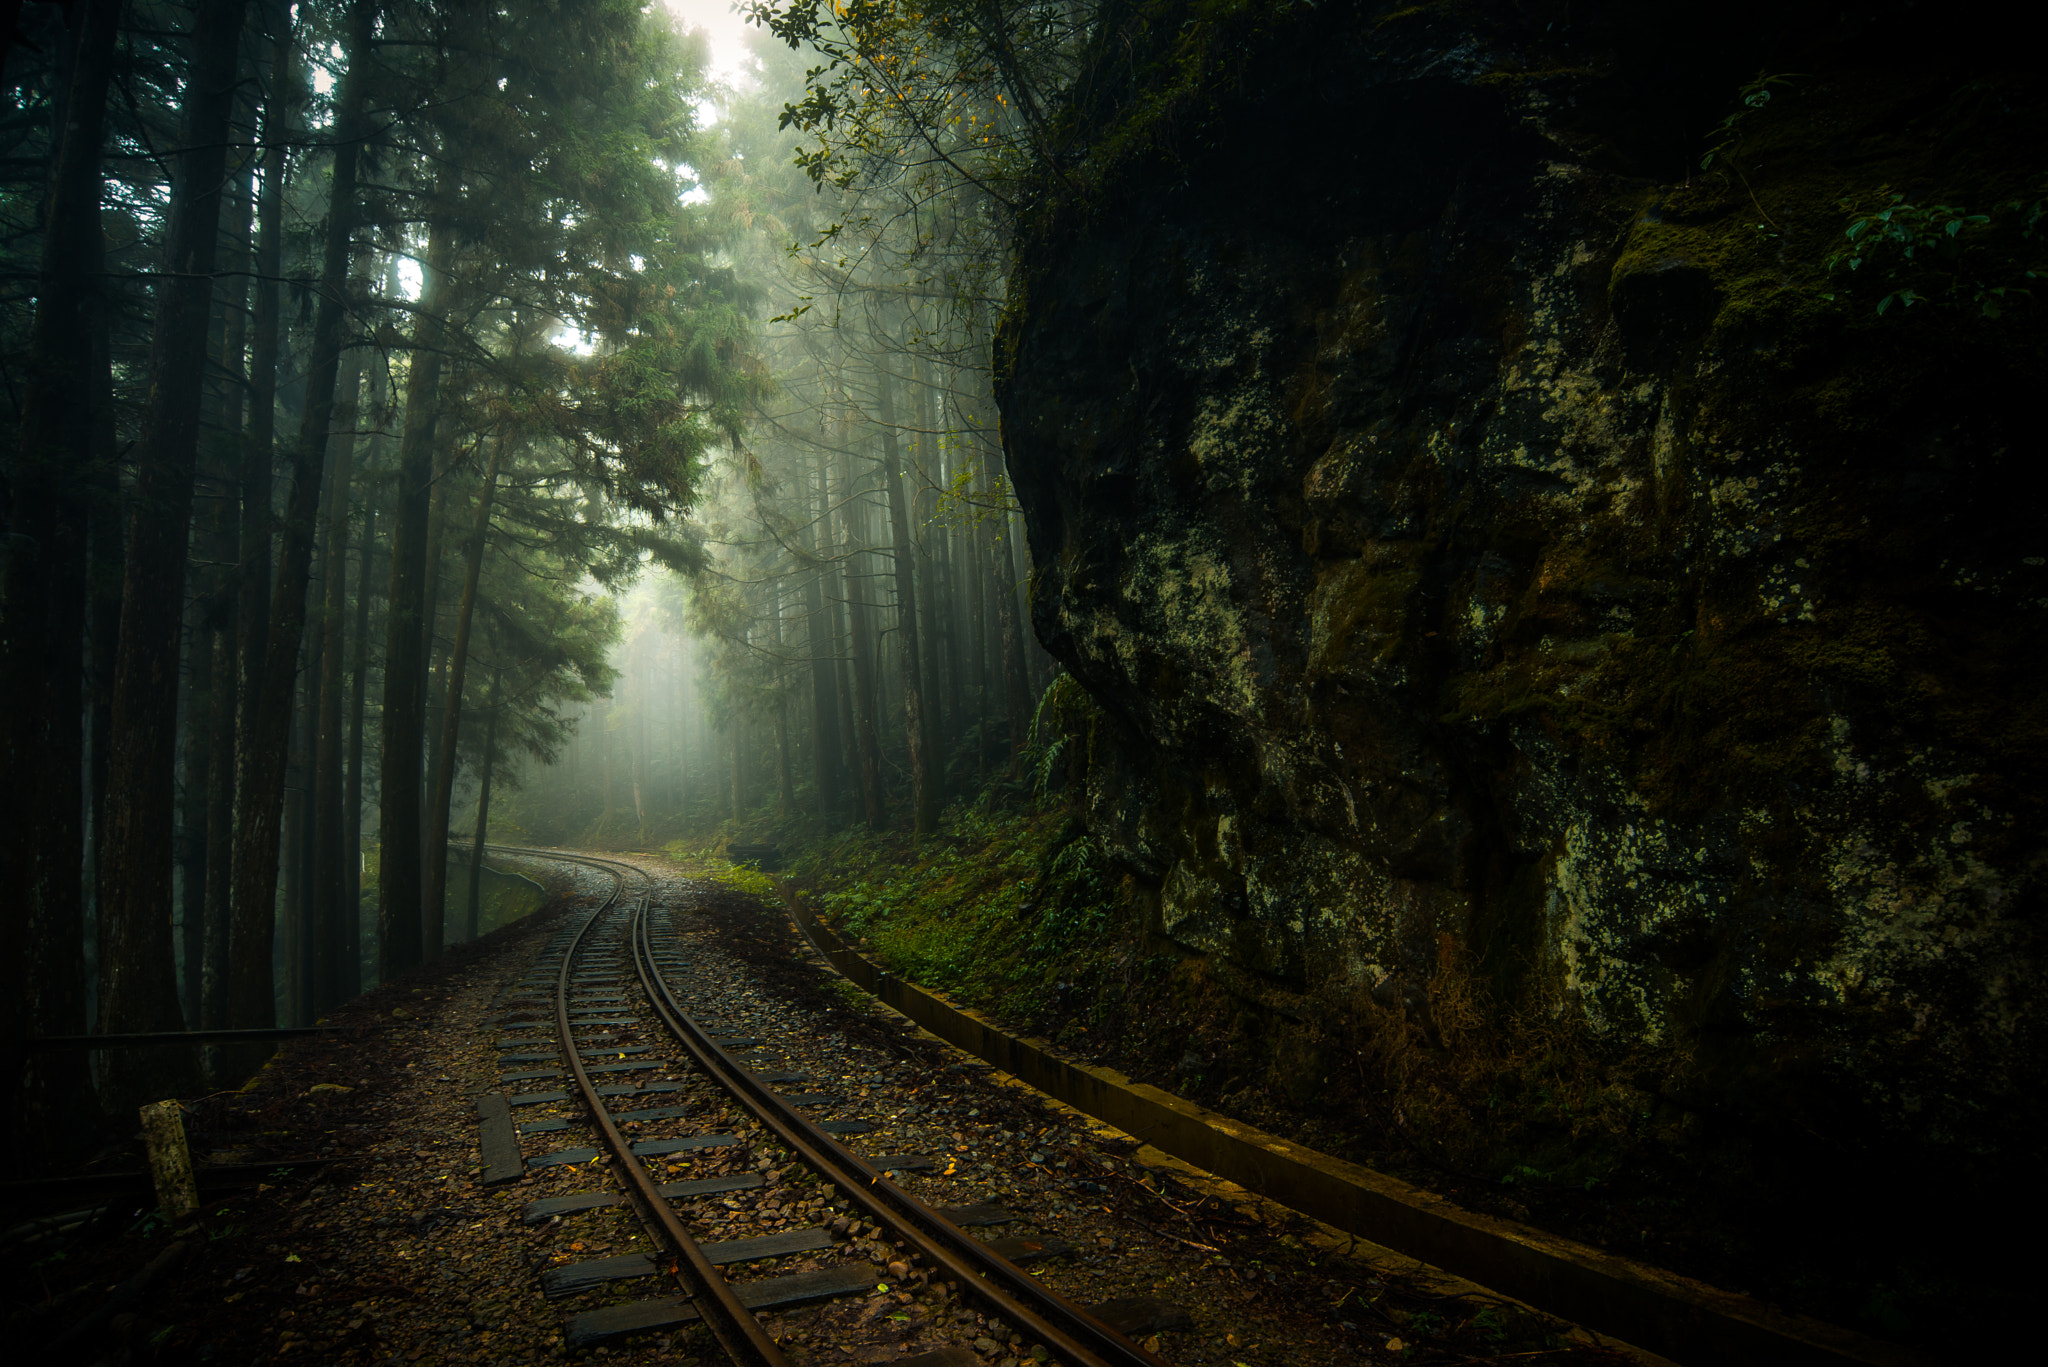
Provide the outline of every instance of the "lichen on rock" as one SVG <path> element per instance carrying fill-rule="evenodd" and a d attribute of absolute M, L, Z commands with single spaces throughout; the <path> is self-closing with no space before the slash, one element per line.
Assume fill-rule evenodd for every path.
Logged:
<path fill-rule="evenodd" d="M 1118 159 L 1037 219 L 1023 246 L 999 389 L 1009 458 L 1039 566 L 1033 617 L 1041 638 L 1103 708 L 1093 834 L 1156 898 L 1155 929 L 1242 1001 L 1287 1008 L 1246 1059 L 1292 1091 L 1309 1055 L 1379 1087 L 1353 1118 L 1434 1115 L 1428 1143 L 1470 1165 L 1513 1172 L 1546 1144 L 1555 1170 L 1612 1175 L 1657 1134 L 1707 1191 L 1794 1180 L 1757 1143 L 1856 1152 L 1822 1187 L 1928 1152 L 1977 1180 L 2023 1147 L 2040 1082 L 2045 603 L 2031 402 L 2044 342 L 2038 309 L 1989 320 L 1955 308 L 1885 316 L 1823 269 L 1849 198 L 1883 184 L 1983 204 L 2039 180 L 2040 81 L 1952 63 L 1901 76 L 1811 7 L 1685 48 L 1689 7 L 1652 22 L 1596 5 L 1556 32 L 1483 6 L 1290 8 L 1197 82 L 1174 66 L 1175 99 L 1206 90 L 1205 113 L 1117 142 Z M 1483 1110 L 1536 1042 L 1588 1082 L 1588 1111 L 1555 1143 Z M 1705 174 L 1697 146 L 1756 62 L 1798 55 L 1805 75 Z M 1424 1053 L 1390 1064 L 1389 1029 Z"/>

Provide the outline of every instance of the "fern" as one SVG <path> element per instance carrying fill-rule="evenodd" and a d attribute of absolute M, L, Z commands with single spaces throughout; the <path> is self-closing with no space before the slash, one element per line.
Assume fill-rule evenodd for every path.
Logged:
<path fill-rule="evenodd" d="M 1025 750 L 1025 758 L 1033 774 L 1035 794 L 1041 803 L 1048 799 L 1053 780 L 1073 738 L 1092 720 L 1095 709 L 1093 701 L 1071 674 L 1061 673 L 1047 686 L 1034 709 Z"/>

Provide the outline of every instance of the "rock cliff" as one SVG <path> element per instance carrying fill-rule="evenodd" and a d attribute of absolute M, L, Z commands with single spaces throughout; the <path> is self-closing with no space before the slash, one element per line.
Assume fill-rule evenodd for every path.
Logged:
<path fill-rule="evenodd" d="M 2038 1151 L 2048 528 L 2037 496 L 2043 300 L 2024 297 L 2044 186 L 2042 80 L 1996 69 L 1996 49 L 1895 5 L 1851 24 L 1818 7 L 1194 6 L 1129 59 L 1092 113 L 1105 126 L 1024 240 L 998 365 L 1008 462 L 1032 537 L 1035 628 L 1096 705 L 1085 806 L 1094 838 L 1131 877 L 1154 925 L 1233 1004 L 1195 1047 L 1233 1071 L 1505 1176 L 1591 1187 L 1660 1151 L 1713 1191 L 1837 1193 L 1900 1162 L 1936 1162 L 1960 1191 L 1996 1183 L 2015 1154 Z M 1539 1076 L 1575 1092 L 1579 1112 L 1535 1097 Z M 1821 1307 L 1887 1327 L 1885 1303 Z"/>

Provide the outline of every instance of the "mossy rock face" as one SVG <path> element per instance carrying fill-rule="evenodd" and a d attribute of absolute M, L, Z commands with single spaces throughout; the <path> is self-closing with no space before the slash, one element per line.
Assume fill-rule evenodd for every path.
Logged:
<path fill-rule="evenodd" d="M 1852 211 L 1880 192 L 1974 207 L 2041 192 L 2044 82 L 1970 64 L 1968 42 L 1939 42 L 1910 74 L 1883 65 L 1888 19 L 1852 33 L 1797 4 L 1745 31 L 1750 13 L 1682 6 L 1632 29 L 1626 6 L 1579 6 L 1556 32 L 1504 7 L 1425 5 L 1391 13 L 1332 5 L 1264 25 L 1202 84 L 1174 67 L 1179 120 L 1086 182 L 1025 240 L 999 387 L 1010 465 L 1033 538 L 1036 630 L 1105 710 L 1092 782 L 1095 834 L 1157 895 L 1158 932 L 1217 965 L 1243 996 L 1307 1013 L 1393 1012 L 1431 1049 L 1513 1052 L 1532 1021 L 1572 1021 L 1577 1055 L 1627 1072 L 1615 1095 L 1709 1180 L 1754 1181 L 1753 1148 L 1785 1141 L 1770 1169 L 1792 1189 L 1837 1145 L 1845 1175 L 1933 1151 L 1965 1185 L 2040 1147 L 2042 796 L 2048 777 L 2048 534 L 2041 523 L 2037 403 L 2047 300 L 1990 319 L 1952 301 L 1878 314 L 1879 287 L 1823 268 Z M 1805 73 L 1739 122 L 1715 169 L 1697 169 L 1706 137 L 1759 66 Z M 1268 1051 L 1279 1087 L 1299 1091 L 1318 1046 L 1291 1040 Z M 1557 1172 L 1610 1141 L 1533 1139 Z"/>

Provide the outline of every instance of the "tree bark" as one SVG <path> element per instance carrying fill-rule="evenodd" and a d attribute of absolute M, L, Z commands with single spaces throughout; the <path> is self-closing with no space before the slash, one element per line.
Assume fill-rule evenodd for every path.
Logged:
<path fill-rule="evenodd" d="M 435 437 L 439 418 L 445 306 L 454 241 L 454 227 L 445 209 L 435 214 L 425 263 L 421 310 L 416 319 L 400 453 L 387 618 L 380 769 L 379 977 L 385 983 L 419 964 L 422 952 L 421 783 L 422 628 L 427 606 L 423 599 Z M 453 184 L 444 178 L 440 196 L 444 204 L 453 195 Z"/>
<path fill-rule="evenodd" d="M 341 846 L 344 874 L 338 946 L 336 989 L 338 1000 L 350 1000 L 361 993 L 361 818 L 363 791 L 364 732 L 366 708 L 373 552 L 376 543 L 377 505 L 371 500 L 365 511 L 365 529 L 359 556 L 354 654 L 351 669 L 346 790 L 343 799 L 344 830 Z"/>
<path fill-rule="evenodd" d="M 350 501 L 363 362 L 361 349 L 350 349 L 342 366 L 330 439 L 333 467 L 324 563 L 325 575 L 321 625 L 321 669 L 318 683 L 317 728 L 312 780 L 313 850 L 310 872 L 309 920 L 317 945 L 317 971 L 309 985 L 311 1012 L 316 1016 L 343 1000 L 340 981 L 343 899 L 346 882 L 343 854 L 345 784 L 344 773 L 344 680 L 347 567 Z"/>
<path fill-rule="evenodd" d="M 294 446 L 291 481 L 280 536 L 262 675 L 270 684 L 258 699 L 250 742 L 242 746 L 238 772 L 230 1020 L 238 1028 L 260 1028 L 273 1024 L 272 941 L 287 747 L 292 719 L 294 666 L 303 642 L 312 552 L 348 304 L 351 241 L 356 214 L 356 184 L 374 9 L 373 0 L 356 0 L 351 9 L 347 47 L 349 65 L 337 101 L 328 221 L 300 430 Z"/>
<path fill-rule="evenodd" d="M 837 651 L 834 635 L 828 628 L 823 581 L 826 570 L 818 558 L 819 532 L 829 511 L 829 496 L 820 470 L 820 495 L 814 515 L 808 516 L 802 549 L 814 562 L 805 580 L 806 645 L 811 664 L 813 709 L 815 777 L 820 816 L 834 811 L 840 801 L 843 785 L 841 770 L 842 742 L 838 725 L 839 713 L 833 657 Z M 807 504 L 809 479 L 806 475 Z"/>
<path fill-rule="evenodd" d="M 90 524 L 90 673 L 89 762 L 92 888 L 94 909 L 104 903 L 105 801 L 125 551 L 120 470 L 111 377 L 111 338 L 112 306 L 102 290 L 95 299 L 90 404 L 93 415 Z M 104 270 L 104 237 L 96 230 L 88 234 L 93 276 Z"/>
<path fill-rule="evenodd" d="M 854 727 L 863 815 L 870 830 L 882 830 L 885 821 L 880 782 L 880 749 L 878 733 L 874 665 L 864 587 L 860 580 L 853 558 L 859 547 L 853 522 L 852 483 L 847 456 L 840 456 L 838 497 L 841 531 L 841 575 L 846 587 L 853 680 Z"/>
<path fill-rule="evenodd" d="M 308 726 L 313 710 L 307 685 L 318 671 L 317 654 L 317 634 L 303 641 L 305 648 L 291 676 L 294 706 L 290 714 L 289 738 L 280 797 L 280 875 L 282 886 L 275 926 L 274 964 L 281 961 L 285 974 L 274 995 L 284 1008 L 277 1015 L 280 1024 L 296 1027 L 308 1023 L 305 1011 L 308 966 L 305 850 L 308 812 L 306 807 Z"/>
<path fill-rule="evenodd" d="M 893 382 L 886 369 L 878 365 L 875 372 L 878 389 L 878 413 L 882 434 L 884 485 L 889 508 L 898 608 L 898 624 L 904 712 L 916 835 L 930 834 L 937 829 L 942 784 L 933 770 L 933 732 L 926 706 L 912 537 L 900 470 L 900 455 L 894 419 Z"/>
<path fill-rule="evenodd" d="M 1021 760 L 1032 706 L 1025 670 L 1024 644 L 1017 603 L 1017 587 L 1012 574 L 1011 521 L 1007 512 L 999 513 L 992 559 L 992 589 L 999 629 L 1004 703 L 1010 738 L 1012 774 Z M 1006 496 L 1000 483 L 995 488 L 999 496 Z"/>
<path fill-rule="evenodd" d="M 301 95 L 302 70 L 289 20 L 274 7 L 270 89 L 263 116 L 262 186 L 257 211 L 254 299 L 251 326 L 248 390 L 249 414 L 240 470 L 241 517 L 236 606 L 238 678 L 236 721 L 237 779 L 243 767 L 242 754 L 253 734 L 255 708 L 261 692 L 271 600 L 271 546 L 281 318 L 280 278 L 283 270 L 284 185 L 295 110 Z"/>
<path fill-rule="evenodd" d="M 960 665 L 952 617 L 953 587 L 949 577 L 950 560 L 946 552 L 946 529 L 938 522 L 938 486 L 943 480 L 943 459 L 937 442 L 933 394 L 923 359 L 912 357 L 912 381 L 919 430 L 916 438 L 917 466 L 924 481 L 914 502 L 918 512 L 915 524 L 921 550 L 919 559 L 927 628 L 926 711 L 930 727 L 932 765 L 942 804 L 947 787 L 947 761 L 955 742 L 960 713 L 955 696 Z"/>
<path fill-rule="evenodd" d="M 730 720 L 731 755 L 730 792 L 731 816 L 736 830 L 745 808 L 743 789 L 743 724 L 741 718 L 736 712 Z"/>
<path fill-rule="evenodd" d="M 492 506 L 506 444 L 502 437 L 494 447 L 477 501 L 474 524 L 465 545 L 465 574 L 447 670 L 446 694 L 434 775 L 434 785 L 427 814 L 429 827 L 422 849 L 427 868 L 425 902 L 430 918 L 445 908 L 448 853 L 449 810 L 452 798 L 467 660 L 482 565 L 487 546 Z M 472 924 L 467 938 L 475 938 Z"/>
<path fill-rule="evenodd" d="M 177 671 L 205 351 L 231 108 L 245 0 L 200 0 L 194 14 L 182 133 L 165 237 L 166 276 L 158 288 L 149 364 L 150 386 L 136 448 L 135 510 L 128 539 L 110 744 L 107 901 L 100 918 L 100 1029 L 113 1032 L 175 1030 L 182 1025 L 169 936 Z M 189 1051 L 117 1050 L 104 1066 L 106 1101 L 119 1108 L 193 1081 Z"/>
<path fill-rule="evenodd" d="M 73 1062 L 50 1060 L 29 1064 L 14 1052 L 24 1034 L 81 1032 L 85 1025 L 82 868 L 84 863 L 83 649 L 90 565 L 86 550 L 93 500 L 95 366 L 98 358 L 101 161 L 106 95 L 120 5 L 96 0 L 77 10 L 61 124 L 55 131 L 29 368 L 10 488 L 4 598 L 0 611 L 0 755 L 8 776 L 0 844 L 0 898 L 5 900 L 4 1000 L 0 1007 L 6 1037 L 0 1090 L 8 1116 L 21 1118 L 33 1157 L 56 1151 L 82 1121 L 83 1078 Z"/>
<path fill-rule="evenodd" d="M 222 698 L 232 707 L 236 678 L 232 657 L 223 669 L 217 642 L 231 620 L 236 586 L 232 568 L 238 548 L 234 507 L 238 481 L 246 335 L 248 240 L 252 226 L 253 160 L 244 156 L 231 170 L 228 197 L 223 210 L 221 276 L 215 281 L 216 347 L 211 357 L 200 478 L 207 492 L 194 520 L 199 546 L 193 576 L 190 629 L 186 646 L 190 683 L 184 741 L 182 813 L 179 847 L 183 994 L 187 1021 L 198 1022 L 203 1011 L 205 910 L 213 884 L 226 882 L 228 861 L 213 862 L 212 797 L 225 775 L 214 774 L 215 736 Z M 248 116 L 253 141 L 254 104 L 243 94 L 236 103 Z M 246 54 L 240 63 L 245 89 L 253 72 Z M 231 120 L 231 128 L 239 137 L 241 125 Z"/>
<path fill-rule="evenodd" d="M 430 891 L 435 865 L 432 846 L 435 824 L 432 818 L 434 782 L 438 771 L 442 722 L 446 714 L 446 692 L 449 651 L 440 648 L 438 626 L 446 545 L 449 493 L 455 457 L 445 446 L 437 461 L 427 527 L 421 651 L 425 667 L 420 706 L 420 732 L 423 742 L 421 821 L 422 900 L 422 956 L 427 963 L 439 957 L 444 947 L 446 930 L 446 902 L 432 901 Z"/>
<path fill-rule="evenodd" d="M 502 671 L 493 671 L 484 742 L 477 812 L 473 835 L 469 881 L 464 920 L 465 942 L 475 940 L 479 934 L 480 886 L 487 837 L 490 799 L 495 757 L 494 749 L 501 704 Z"/>
<path fill-rule="evenodd" d="M 344 809 L 347 828 L 344 844 L 347 879 L 339 987 L 344 999 L 352 998 L 362 991 L 361 901 L 363 781 L 367 690 L 370 665 L 370 632 L 373 573 L 379 505 L 375 489 L 366 487 L 365 527 L 358 570 L 354 658 L 351 671 L 349 765 Z M 370 367 L 367 390 L 375 429 L 367 441 L 364 458 L 366 474 L 376 474 L 386 444 L 382 429 L 388 418 L 387 370 L 380 364 Z"/>

